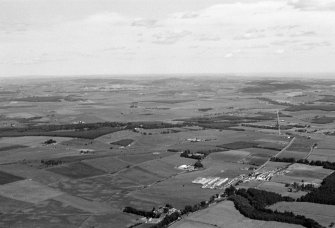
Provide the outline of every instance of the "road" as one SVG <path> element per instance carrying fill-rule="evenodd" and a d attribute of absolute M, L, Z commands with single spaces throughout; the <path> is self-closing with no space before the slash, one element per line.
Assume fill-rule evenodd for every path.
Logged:
<path fill-rule="evenodd" d="M 288 148 L 292 145 L 295 139 L 295 137 L 293 137 L 291 141 L 280 151 L 275 155 L 272 157 L 276 157 L 278 156 Z M 269 158 L 265 163 L 255 170 L 255 172 L 257 172 L 264 167 L 269 163 L 271 158 Z"/>
<path fill-rule="evenodd" d="M 309 152 L 304 158 L 304 159 L 308 159 L 308 158 L 312 153 L 315 147 L 313 146 L 315 145 L 311 146 L 311 148 Z"/>

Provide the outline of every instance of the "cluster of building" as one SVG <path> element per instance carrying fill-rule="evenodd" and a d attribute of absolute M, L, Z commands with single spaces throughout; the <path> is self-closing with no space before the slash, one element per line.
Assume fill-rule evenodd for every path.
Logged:
<path fill-rule="evenodd" d="M 195 169 L 196 168 L 192 165 L 187 165 L 186 164 L 178 166 L 178 169 L 189 171 L 194 171 Z"/>
<path fill-rule="evenodd" d="M 255 180 L 262 181 L 270 181 L 273 176 L 276 175 L 284 175 L 289 172 L 289 171 L 284 168 L 278 168 L 274 170 L 270 170 L 258 171 L 249 176 L 244 174 L 242 174 L 232 179 L 216 177 L 199 177 L 192 181 L 192 183 L 198 184 L 202 184 L 202 188 L 215 189 L 225 189 L 234 184 L 247 182 Z"/>
<path fill-rule="evenodd" d="M 199 177 L 194 180 L 191 182 L 197 184 L 201 184 L 202 186 L 202 188 L 207 188 L 211 189 L 218 188 L 222 188 L 222 185 L 228 181 L 228 178 L 212 177 Z"/>
<path fill-rule="evenodd" d="M 283 175 L 289 172 L 288 170 L 282 168 L 278 168 L 278 169 L 266 171 L 259 171 L 254 173 L 250 176 L 249 176 L 242 181 L 245 182 L 246 182 L 254 180 L 265 181 L 270 181 L 273 176 L 276 175 Z"/>
<path fill-rule="evenodd" d="M 148 218 L 144 217 L 140 219 L 141 222 L 146 223 L 152 224 L 156 224 L 162 221 L 165 217 L 170 215 L 176 212 L 181 213 L 181 211 L 177 209 L 172 207 L 162 206 L 157 209 L 153 210 L 154 215 L 155 213 L 155 218 Z"/>

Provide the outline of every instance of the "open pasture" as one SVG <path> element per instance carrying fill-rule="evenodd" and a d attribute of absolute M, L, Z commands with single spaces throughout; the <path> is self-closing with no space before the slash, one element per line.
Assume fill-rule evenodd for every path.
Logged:
<path fill-rule="evenodd" d="M 335 156 L 335 147 L 332 149 L 327 149 L 317 148 L 313 150 L 312 155 L 327 156 L 331 157 Z"/>
<path fill-rule="evenodd" d="M 132 181 L 139 184 L 140 185 L 146 185 L 151 184 L 159 180 L 163 179 L 164 178 L 154 171 L 156 170 L 149 171 L 151 170 L 146 169 L 145 164 L 143 167 L 135 166 L 125 170 L 121 171 L 118 175 L 118 176 Z"/>
<path fill-rule="evenodd" d="M 172 164 L 165 162 L 161 159 L 157 159 L 159 160 L 154 160 L 142 163 L 137 166 L 138 167 L 142 169 L 146 170 L 157 175 L 165 178 L 170 176 L 175 175 L 180 172 L 182 171 L 180 170 L 178 170 L 176 166 Z"/>
<path fill-rule="evenodd" d="M 331 223 L 335 223 L 335 206 L 331 205 L 327 205 L 314 203 L 304 202 L 280 202 L 270 206 L 269 208 L 273 210 L 277 210 L 281 212 L 288 211 L 298 215 L 302 215 L 308 218 L 310 218 L 316 221 L 325 227 L 328 227 Z"/>
<path fill-rule="evenodd" d="M 82 213 L 88 214 L 86 213 L 94 214 L 108 214 L 117 211 L 114 207 L 106 202 L 101 201 L 103 202 L 88 200 L 83 198 L 70 195 L 66 193 L 53 198 L 51 199 L 60 203 L 62 207 L 66 207 L 69 206 L 73 208 L 77 209 Z"/>
<path fill-rule="evenodd" d="M 27 179 L 31 179 L 38 182 L 46 185 L 50 183 L 56 182 L 61 180 L 65 180 L 70 179 L 66 177 L 43 169 L 38 169 L 25 164 L 9 164 L 7 165 L 0 165 L 0 170 L 9 172 L 10 173 L 16 176 L 23 177 L 21 178 Z"/>
<path fill-rule="evenodd" d="M 134 132 L 130 130 L 123 130 L 119 131 L 104 135 L 99 137 L 94 140 L 99 141 L 100 141 L 107 144 L 124 139 L 135 139 L 141 136 L 139 133 Z"/>
<path fill-rule="evenodd" d="M 208 156 L 206 159 L 202 161 L 203 166 L 204 165 L 205 169 L 190 173 L 187 175 L 208 176 L 216 176 L 224 178 L 225 177 L 229 178 L 233 178 L 238 176 L 242 174 L 248 174 L 252 171 L 246 170 L 249 168 L 254 166 L 248 164 L 219 161 L 212 159 Z"/>
<path fill-rule="evenodd" d="M 141 217 L 140 216 L 124 213 L 114 213 L 116 214 L 102 215 L 92 215 L 87 218 L 82 224 L 81 227 L 86 228 L 96 227 L 100 228 L 123 227 L 128 227 L 136 223 L 136 220 Z"/>
<path fill-rule="evenodd" d="M 132 145 L 130 144 L 133 143 L 134 140 L 132 139 L 120 139 L 122 140 L 115 141 L 110 143 L 110 144 L 119 146 L 124 147 Z"/>
<path fill-rule="evenodd" d="M 28 146 L 20 145 L 1 145 L 0 149 L 0 153 L 2 151 L 14 150 L 15 149 L 25 148 Z"/>
<path fill-rule="evenodd" d="M 295 158 L 296 160 L 303 159 L 308 155 L 308 152 L 296 151 L 290 151 L 286 150 L 279 154 L 278 157 L 279 158 Z"/>
<path fill-rule="evenodd" d="M 269 158 L 277 154 L 278 152 L 279 151 L 269 149 L 257 148 L 246 148 L 242 150 L 249 152 L 252 156 L 254 156 L 268 158 Z"/>
<path fill-rule="evenodd" d="M 125 168 L 128 166 L 130 166 L 130 163 L 123 161 L 116 157 L 100 157 L 102 158 L 97 158 L 84 160 L 81 162 L 97 169 L 103 170 L 105 172 L 109 173 L 113 173 Z"/>
<path fill-rule="evenodd" d="M 285 187 L 285 184 L 283 183 L 271 181 L 267 182 L 265 182 L 261 183 L 258 187 L 259 189 L 271 192 L 274 192 L 279 194 L 283 196 L 288 196 L 296 199 L 308 193 L 306 192 L 301 191 L 297 192 L 289 192 L 288 187 Z"/>
<path fill-rule="evenodd" d="M 193 165 L 196 161 L 197 160 L 188 158 L 180 157 L 180 153 L 176 153 L 174 154 L 170 153 L 170 155 L 162 158 L 160 159 L 161 161 L 170 165 L 174 167 L 175 167 L 186 164 L 187 165 Z"/>
<path fill-rule="evenodd" d="M 87 214 L 87 212 L 80 210 L 69 205 L 53 199 L 48 199 L 43 201 L 42 201 L 34 205 L 20 210 L 18 213 L 34 214 L 45 215 L 69 214 Z"/>
<path fill-rule="evenodd" d="M 81 178 L 91 177 L 93 176 L 105 174 L 106 173 L 101 170 L 88 165 L 81 162 L 75 162 L 77 163 L 72 163 L 56 167 L 49 168 L 46 170 L 53 172 L 57 174 L 60 174 L 67 177 L 76 179 Z"/>
<path fill-rule="evenodd" d="M 322 136 L 318 142 L 317 143 L 317 148 L 320 149 L 330 149 L 330 150 L 335 148 L 335 143 L 334 136 Z"/>
<path fill-rule="evenodd" d="M 287 151 L 292 151 L 308 153 L 311 149 L 312 146 L 314 145 L 315 141 L 311 139 L 308 139 L 304 137 L 296 137 L 294 141 L 287 149 Z"/>
<path fill-rule="evenodd" d="M 76 149 L 74 150 L 83 149 L 90 149 L 98 151 L 103 150 L 110 150 L 110 145 L 106 143 L 97 140 L 85 139 L 75 138 L 70 140 L 62 142 L 61 144 L 65 147 L 71 149 Z"/>
<path fill-rule="evenodd" d="M 44 159 L 49 159 L 65 157 L 74 156 L 79 156 L 81 155 L 79 151 L 74 149 L 68 148 L 60 144 L 56 145 L 48 145 L 40 147 L 33 148 L 33 147 L 24 148 L 9 150 L 11 151 L 1 151 L 0 154 L 0 164 L 9 163 L 28 161 L 34 160 L 36 161 Z"/>
<path fill-rule="evenodd" d="M 130 192 L 143 187 L 143 186 L 133 181 L 119 176 L 109 175 L 104 175 L 95 177 L 83 179 L 75 179 L 66 181 L 58 182 L 49 185 L 50 186 L 68 194 L 71 195 L 61 199 L 57 198 L 64 203 L 68 201 L 73 203 L 69 204 L 77 208 L 77 207 L 84 208 L 83 205 L 87 205 L 87 202 L 77 201 L 81 198 L 88 200 L 88 202 L 104 202 L 108 204 L 114 208 L 116 207 L 120 210 L 127 205 L 125 204 L 124 197 Z M 75 199 L 72 197 L 76 197 Z"/>
<path fill-rule="evenodd" d="M 20 210 L 24 208 L 30 207 L 34 205 L 33 203 L 26 202 L 18 200 L 13 199 L 6 197 L 0 195 L 0 200 L 1 204 L 0 211 L 0 215 L 3 214 L 8 213 L 12 213 Z M 0 220 L 1 222 L 1 218 Z"/>
<path fill-rule="evenodd" d="M 70 138 L 62 137 L 58 137 L 38 136 L 23 136 L 21 137 L 4 137 L 0 138 L 0 144 L 4 143 L 8 144 L 15 145 L 19 146 L 20 145 L 28 147 L 40 147 L 44 146 L 43 143 L 51 138 L 57 142 L 55 143 L 62 143 L 67 141 L 71 139 Z"/>
<path fill-rule="evenodd" d="M 21 227 L 28 228 L 44 227 L 53 228 L 65 227 L 68 228 L 79 228 L 82 223 L 88 216 L 79 214 L 69 214 L 71 215 L 63 214 L 51 215 L 23 213 L 15 213 L 9 214 L 0 215 L 0 227 L 23 228 Z"/>
<path fill-rule="evenodd" d="M 209 158 L 216 161 L 229 162 L 237 162 L 244 158 L 246 158 L 250 153 L 246 151 L 238 150 L 230 150 L 228 151 L 219 152 L 211 153 L 209 156 Z"/>
<path fill-rule="evenodd" d="M 117 158 L 128 163 L 132 164 L 136 164 L 152 160 L 165 158 L 166 157 L 170 157 L 172 154 L 168 152 L 149 152 L 145 151 L 128 150 L 120 153 L 122 154 L 116 157 L 119 157 Z"/>
<path fill-rule="evenodd" d="M 335 162 L 335 147 L 332 149 L 327 149 L 317 148 L 313 150 L 311 154 L 308 158 L 310 160 L 315 160 L 326 161 Z"/>
<path fill-rule="evenodd" d="M 250 228 L 302 228 L 302 226 L 270 221 L 265 221 L 253 220 L 245 217 L 238 212 L 235 208 L 233 202 L 229 201 L 224 201 L 213 206 L 197 212 L 192 214 L 173 224 L 170 228 L 212 228 L 216 227 L 233 228 L 241 227 Z"/>
<path fill-rule="evenodd" d="M 323 179 L 327 176 L 334 172 L 333 171 L 328 169 L 325 169 L 320 166 L 311 166 L 303 164 L 296 163 L 291 165 L 290 165 L 287 170 L 289 171 L 288 176 L 291 176 L 304 178 Z"/>
<path fill-rule="evenodd" d="M 248 157 L 244 159 L 243 158 L 243 162 L 245 162 L 251 165 L 258 166 L 259 166 L 265 163 L 268 159 L 269 158 L 264 157 L 254 156 L 250 156 Z"/>
<path fill-rule="evenodd" d="M 186 174 L 181 174 L 177 176 L 153 185 L 149 188 L 140 189 L 132 192 L 128 194 L 127 201 L 133 206 L 145 209 L 150 209 L 154 206 L 160 205 L 164 205 L 168 203 L 179 209 L 183 209 L 185 205 L 193 205 L 203 200 L 208 200 L 210 196 L 211 196 L 221 191 L 220 190 L 202 189 L 200 185 L 194 184 L 191 181 L 197 177 L 194 175 L 190 175 Z M 179 194 L 174 194 L 177 192 Z"/>
<path fill-rule="evenodd" d="M 23 181 L 19 181 L 0 186 L 0 195 L 13 199 L 27 202 L 36 203 L 40 202 L 44 200 L 52 198 L 62 194 L 62 193 L 56 190 L 46 186 L 34 181 L 28 180 L 21 180 Z"/>
<path fill-rule="evenodd" d="M 24 178 L 17 176 L 14 175 L 6 172 L 0 171 L 0 185 L 1 185 L 17 181 L 21 180 L 25 179 Z"/>

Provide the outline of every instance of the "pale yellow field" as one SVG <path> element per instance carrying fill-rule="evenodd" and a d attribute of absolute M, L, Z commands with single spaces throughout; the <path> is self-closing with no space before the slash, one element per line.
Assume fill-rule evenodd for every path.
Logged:
<path fill-rule="evenodd" d="M 233 202 L 229 201 L 225 201 L 215 205 L 208 208 L 192 214 L 177 222 L 170 227 L 173 228 L 210 228 L 214 227 L 227 228 L 300 228 L 303 226 L 296 225 L 277 222 L 252 220 L 241 215 L 235 208 Z"/>
<path fill-rule="evenodd" d="M 314 203 L 304 202 L 280 202 L 276 204 L 269 207 L 272 208 L 270 209 L 277 210 L 282 212 L 286 211 L 290 211 L 296 214 L 302 215 L 309 218 L 313 219 L 322 225 L 326 227 L 327 227 L 333 222 L 335 222 L 335 206 L 333 205 L 323 205 Z"/>

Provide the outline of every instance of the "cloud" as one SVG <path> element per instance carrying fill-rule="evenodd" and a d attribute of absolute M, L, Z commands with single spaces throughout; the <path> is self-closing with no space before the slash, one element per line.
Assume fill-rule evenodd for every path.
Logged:
<path fill-rule="evenodd" d="M 180 19 L 190 19 L 199 17 L 199 14 L 195 12 L 179 12 L 181 13 L 176 13 L 172 15 L 173 18 Z"/>
<path fill-rule="evenodd" d="M 316 36 L 317 34 L 316 32 L 312 31 L 297 31 L 290 34 L 291 37 L 299 37 L 304 36 L 302 37 L 311 36 Z"/>
<path fill-rule="evenodd" d="M 276 46 L 291 45 L 296 45 L 297 43 L 301 43 L 301 40 L 294 40 L 290 39 L 288 40 L 278 40 L 271 42 L 271 44 Z"/>
<path fill-rule="evenodd" d="M 276 52 L 274 53 L 279 54 L 284 54 L 285 50 L 281 49 L 278 49 L 274 51 Z"/>
<path fill-rule="evenodd" d="M 191 34 L 191 32 L 187 31 L 183 30 L 185 31 L 177 31 L 179 32 L 172 31 L 168 31 L 157 33 L 153 35 L 153 41 L 151 42 L 158 44 L 173 44 L 177 42 L 183 38 Z"/>
<path fill-rule="evenodd" d="M 294 7 L 295 8 L 302 10 L 324 10 L 326 11 L 331 10 L 335 10 L 335 1 L 333 0 L 289 0 L 288 3 L 290 5 Z"/>
<path fill-rule="evenodd" d="M 229 58 L 233 57 L 233 54 L 232 53 L 228 53 L 224 55 L 224 58 Z"/>
<path fill-rule="evenodd" d="M 157 20 L 152 19 L 148 19 L 138 18 L 134 20 L 131 24 L 132 26 L 143 27 L 152 27 L 156 25 L 157 21 Z"/>
<path fill-rule="evenodd" d="M 211 34 L 200 34 L 198 38 L 199 41 L 217 41 L 221 40 L 221 37 L 217 35 Z"/>
<path fill-rule="evenodd" d="M 209 70 L 217 72 L 240 70 L 251 71 L 269 69 L 283 69 L 294 62 L 294 69 L 317 69 L 319 63 L 329 62 L 335 58 L 334 49 L 335 32 L 334 28 L 335 14 L 328 9 L 334 1 L 323 0 L 267 0 L 255 1 L 243 0 L 238 3 L 234 1 L 227 1 L 222 4 L 210 5 L 206 3 L 204 8 L 194 7 L 186 7 L 180 8 L 176 5 L 164 15 L 151 15 L 150 10 L 146 12 L 123 11 L 115 8 L 99 10 L 92 12 L 81 12 L 80 16 L 68 18 L 42 20 L 45 24 L 37 26 L 34 22 L 28 21 L 24 25 L 12 20 L 5 23 L 5 28 L 0 18 L 0 60 L 9 73 L 18 72 L 28 73 L 40 72 L 41 68 L 47 72 L 61 70 L 65 72 L 86 73 L 85 69 L 91 72 L 127 72 L 128 70 L 145 73 L 153 68 L 169 72 L 170 66 L 179 65 L 175 69 L 183 71 L 192 71 L 196 69 L 204 71 Z M 22 71 L 27 64 L 36 67 L 32 70 Z M 232 58 L 228 61 L 219 61 L 224 58 Z M 6 32 L 13 26 L 12 32 Z M 17 64 L 11 68 L 11 63 Z M 162 0 L 162 5 L 167 3 Z M 184 11 L 189 8 L 193 10 Z M 331 67 L 335 70 L 335 65 Z M 18 67 L 21 63 L 22 68 Z"/>
<path fill-rule="evenodd" d="M 244 40 L 257 39 L 266 37 L 265 33 L 259 32 L 248 32 L 244 33 L 244 34 L 240 36 L 236 36 L 234 39 L 239 40 Z"/>
<path fill-rule="evenodd" d="M 118 13 L 114 12 L 103 12 L 99 13 L 91 15 L 88 17 L 83 21 L 84 23 L 93 24 L 117 24 L 119 25 L 126 24 L 128 23 L 130 19 Z"/>

